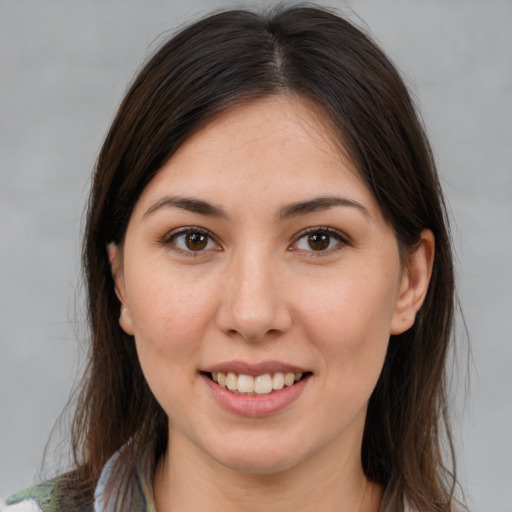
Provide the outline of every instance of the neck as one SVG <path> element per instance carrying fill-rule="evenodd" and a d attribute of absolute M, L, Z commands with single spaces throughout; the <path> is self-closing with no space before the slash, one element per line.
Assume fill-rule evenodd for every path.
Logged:
<path fill-rule="evenodd" d="M 296 512 L 377 512 L 381 497 L 381 488 L 365 478 L 360 461 L 360 448 L 342 451 L 335 450 L 340 456 L 332 458 L 333 447 L 294 467 L 277 473 L 267 474 L 255 474 L 231 469 L 206 456 L 186 439 L 172 439 L 172 448 L 158 463 L 154 479 L 154 490 L 156 507 L 159 512 L 179 511 L 196 512 L 207 510 L 214 512 L 256 511 L 281 512 L 291 511 Z"/>

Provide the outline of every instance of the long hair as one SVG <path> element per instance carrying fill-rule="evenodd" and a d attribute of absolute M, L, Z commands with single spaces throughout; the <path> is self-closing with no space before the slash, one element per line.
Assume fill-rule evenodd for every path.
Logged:
<path fill-rule="evenodd" d="M 414 247 L 423 228 L 431 229 L 436 238 L 434 267 L 428 294 L 411 330 L 391 338 L 382 373 L 369 403 L 361 454 L 362 466 L 368 478 L 384 487 L 383 511 L 401 512 L 406 501 L 417 511 L 451 511 L 455 477 L 444 462 L 443 453 L 453 454 L 447 415 L 445 360 L 450 343 L 454 308 L 454 284 L 451 249 L 444 204 L 432 154 L 421 123 L 405 85 L 389 60 L 366 34 L 335 13 L 314 7 L 289 7 L 262 15 L 241 10 L 217 13 L 188 26 L 161 47 L 138 74 L 122 102 L 98 158 L 90 196 L 83 250 L 83 266 L 87 290 L 91 341 L 89 363 L 83 379 L 71 433 L 76 468 L 69 476 L 68 485 L 75 500 L 88 502 L 102 467 L 110 456 L 125 445 L 124 470 L 129 473 L 150 439 L 156 439 L 157 456 L 167 449 L 167 417 L 151 393 L 140 368 L 133 340 L 118 325 L 119 308 L 106 250 L 108 242 L 122 243 L 132 210 L 144 188 L 185 141 L 220 113 L 257 99 L 274 95 L 294 95 L 312 100 L 326 123 L 330 124 L 380 206 L 383 215 L 395 232 L 402 256 Z"/>

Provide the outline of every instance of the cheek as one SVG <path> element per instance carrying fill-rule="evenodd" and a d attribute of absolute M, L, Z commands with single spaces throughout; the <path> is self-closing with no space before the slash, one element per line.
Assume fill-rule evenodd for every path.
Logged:
<path fill-rule="evenodd" d="M 318 407 L 323 409 L 323 413 L 319 411 L 318 418 L 331 417 L 335 430 L 345 429 L 356 418 L 360 419 L 360 427 L 364 422 L 366 406 L 381 373 L 385 358 L 389 341 L 390 314 L 390 296 L 386 293 L 377 293 L 373 284 L 359 280 L 329 289 L 327 293 L 309 293 L 308 307 L 304 309 L 302 315 L 308 339 L 312 341 L 321 362 L 319 377 L 322 387 L 322 395 L 331 397 L 328 401 L 319 403 Z"/>
<path fill-rule="evenodd" d="M 175 417 L 190 398 L 187 391 L 192 389 L 196 378 L 202 344 L 212 315 L 214 299 L 205 281 L 195 282 L 183 274 L 171 273 L 155 265 L 151 272 L 145 271 L 142 279 L 127 273 L 127 284 L 134 283 L 128 290 L 129 302 L 136 347 L 141 367 L 150 389 L 169 417 Z"/>
<path fill-rule="evenodd" d="M 378 378 L 385 356 L 389 339 L 395 298 L 395 281 L 382 275 L 380 279 L 363 273 L 357 276 L 352 275 L 344 279 L 326 281 L 313 289 L 309 288 L 309 293 L 300 300 L 304 306 L 301 313 L 308 338 L 314 341 L 317 350 L 321 352 L 326 366 L 338 366 L 340 380 L 351 373 L 359 379 L 369 375 L 370 380 Z"/>
<path fill-rule="evenodd" d="M 154 353 L 159 357 L 170 357 L 177 363 L 197 350 L 212 316 L 215 305 L 215 298 L 212 292 L 213 285 L 209 286 L 208 282 L 201 279 L 191 279 L 187 273 L 179 273 L 168 271 L 164 265 L 155 265 L 151 272 L 145 271 L 143 278 L 138 278 L 135 271 L 131 282 L 135 284 L 128 290 L 129 304 L 136 342 L 141 354 L 145 352 Z M 127 283 L 130 284 L 130 274 L 128 273 Z"/>

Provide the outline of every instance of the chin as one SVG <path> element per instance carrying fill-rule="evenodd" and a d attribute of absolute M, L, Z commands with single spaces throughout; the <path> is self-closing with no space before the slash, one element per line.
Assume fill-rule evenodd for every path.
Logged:
<path fill-rule="evenodd" d="M 284 472 L 296 466 L 298 461 L 289 457 L 271 456 L 270 457 L 260 453 L 252 457 L 248 456 L 240 457 L 241 456 L 229 458 L 223 457 L 223 460 L 219 460 L 217 461 L 227 468 L 238 473 L 257 475 L 272 475 Z"/>
<path fill-rule="evenodd" d="M 274 474 L 286 471 L 300 464 L 302 459 L 301 455 L 295 447 L 289 446 L 281 442 L 277 446 L 273 443 L 263 443 L 260 441 L 253 444 L 249 442 L 232 444 L 227 451 L 225 447 L 216 454 L 212 454 L 214 459 L 220 464 L 233 471 L 247 474 L 264 475 Z"/>

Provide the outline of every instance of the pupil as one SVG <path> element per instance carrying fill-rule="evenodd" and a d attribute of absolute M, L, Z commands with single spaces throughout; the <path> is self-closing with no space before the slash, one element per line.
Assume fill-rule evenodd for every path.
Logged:
<path fill-rule="evenodd" d="M 313 250 L 322 250 L 328 247 L 330 242 L 330 238 L 328 234 L 322 233 L 315 233 L 308 236 L 308 242 L 310 246 Z"/>
<path fill-rule="evenodd" d="M 207 236 L 201 233 L 191 233 L 186 235 L 186 244 L 189 249 L 194 251 L 201 250 L 205 248 L 207 244 Z"/>

